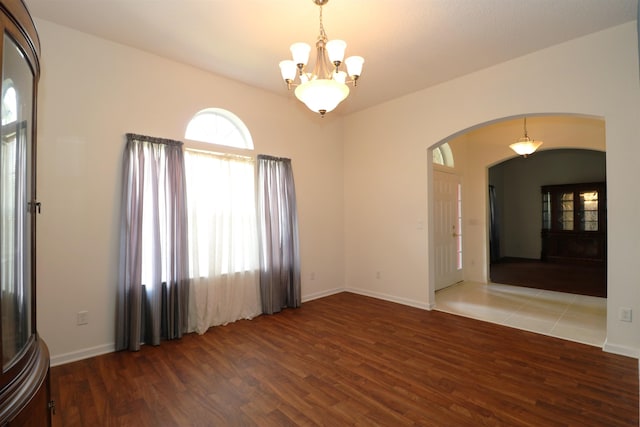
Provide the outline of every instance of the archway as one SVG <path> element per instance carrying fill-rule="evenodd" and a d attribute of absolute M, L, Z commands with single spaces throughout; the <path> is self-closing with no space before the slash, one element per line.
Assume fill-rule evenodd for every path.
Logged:
<path fill-rule="evenodd" d="M 489 279 L 488 184 L 488 168 L 503 161 L 518 156 L 507 147 L 522 135 L 522 116 L 504 118 L 477 125 L 459 132 L 443 140 L 449 143 L 456 158 L 456 167 L 463 177 L 462 182 L 463 190 L 464 280 L 487 284 Z M 541 151 L 563 148 L 583 148 L 605 152 L 605 136 L 604 119 L 596 117 L 572 114 L 527 115 L 529 132 L 536 139 L 545 141 Z M 428 167 L 429 188 L 428 205 L 429 221 L 429 291 L 431 306 L 436 305 L 433 271 L 433 230 L 434 218 L 432 182 L 434 166 L 430 163 Z"/>
<path fill-rule="evenodd" d="M 579 149 L 551 149 L 539 152 L 527 158 L 519 157 L 507 160 L 489 168 L 489 205 L 490 257 L 489 278 L 491 282 L 606 298 L 606 153 L 602 151 Z"/>

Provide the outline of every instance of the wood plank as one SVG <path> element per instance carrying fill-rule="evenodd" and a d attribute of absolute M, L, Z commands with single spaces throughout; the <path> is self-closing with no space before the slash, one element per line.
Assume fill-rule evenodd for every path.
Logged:
<path fill-rule="evenodd" d="M 52 395 L 57 402 L 57 414 L 53 418 L 53 426 L 127 426 L 240 425 L 244 426 L 393 425 L 475 426 L 480 425 L 538 426 L 638 426 L 638 360 L 606 353 L 594 347 L 435 311 L 426 311 L 349 293 L 342 293 L 303 304 L 301 308 L 210 329 L 204 336 L 191 334 L 178 341 L 163 342 L 159 347 L 144 346 L 138 353 L 119 352 L 56 367 L 51 369 Z"/>

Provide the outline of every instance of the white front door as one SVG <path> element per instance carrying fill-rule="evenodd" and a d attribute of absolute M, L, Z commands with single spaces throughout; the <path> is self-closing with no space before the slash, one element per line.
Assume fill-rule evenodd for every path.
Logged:
<path fill-rule="evenodd" d="M 434 178 L 433 188 L 434 194 L 434 217 L 435 281 L 435 289 L 438 290 L 463 280 L 462 269 L 462 240 L 461 191 L 460 176 L 435 170 L 433 174 Z"/>

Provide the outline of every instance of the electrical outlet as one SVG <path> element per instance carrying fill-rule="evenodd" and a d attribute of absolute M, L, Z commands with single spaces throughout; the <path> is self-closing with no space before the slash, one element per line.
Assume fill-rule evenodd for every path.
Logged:
<path fill-rule="evenodd" d="M 315 280 L 316 276 L 316 273 L 315 272 L 311 272 L 310 276 L 310 280 Z"/>
<path fill-rule="evenodd" d="M 632 320 L 632 309 L 628 307 L 621 307 L 619 310 L 619 320 L 622 321 L 627 322 L 631 322 Z"/>
<path fill-rule="evenodd" d="M 88 311 L 81 311 L 77 313 L 77 325 L 85 325 L 89 323 L 88 320 Z"/>

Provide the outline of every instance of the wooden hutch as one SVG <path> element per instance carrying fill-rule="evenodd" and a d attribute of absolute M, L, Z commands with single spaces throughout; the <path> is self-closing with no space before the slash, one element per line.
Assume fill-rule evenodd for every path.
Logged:
<path fill-rule="evenodd" d="M 2 29 L 1 57 L 2 89 L 0 140 L 0 313 L 1 320 L 0 335 L 0 426 L 51 426 L 51 408 L 49 378 L 49 356 L 47 347 L 36 331 L 36 272 L 35 265 L 36 243 L 36 216 L 41 209 L 36 197 L 36 113 L 37 85 L 40 73 L 39 57 L 40 49 L 39 39 L 32 19 L 22 0 L 0 0 L 0 25 Z"/>

